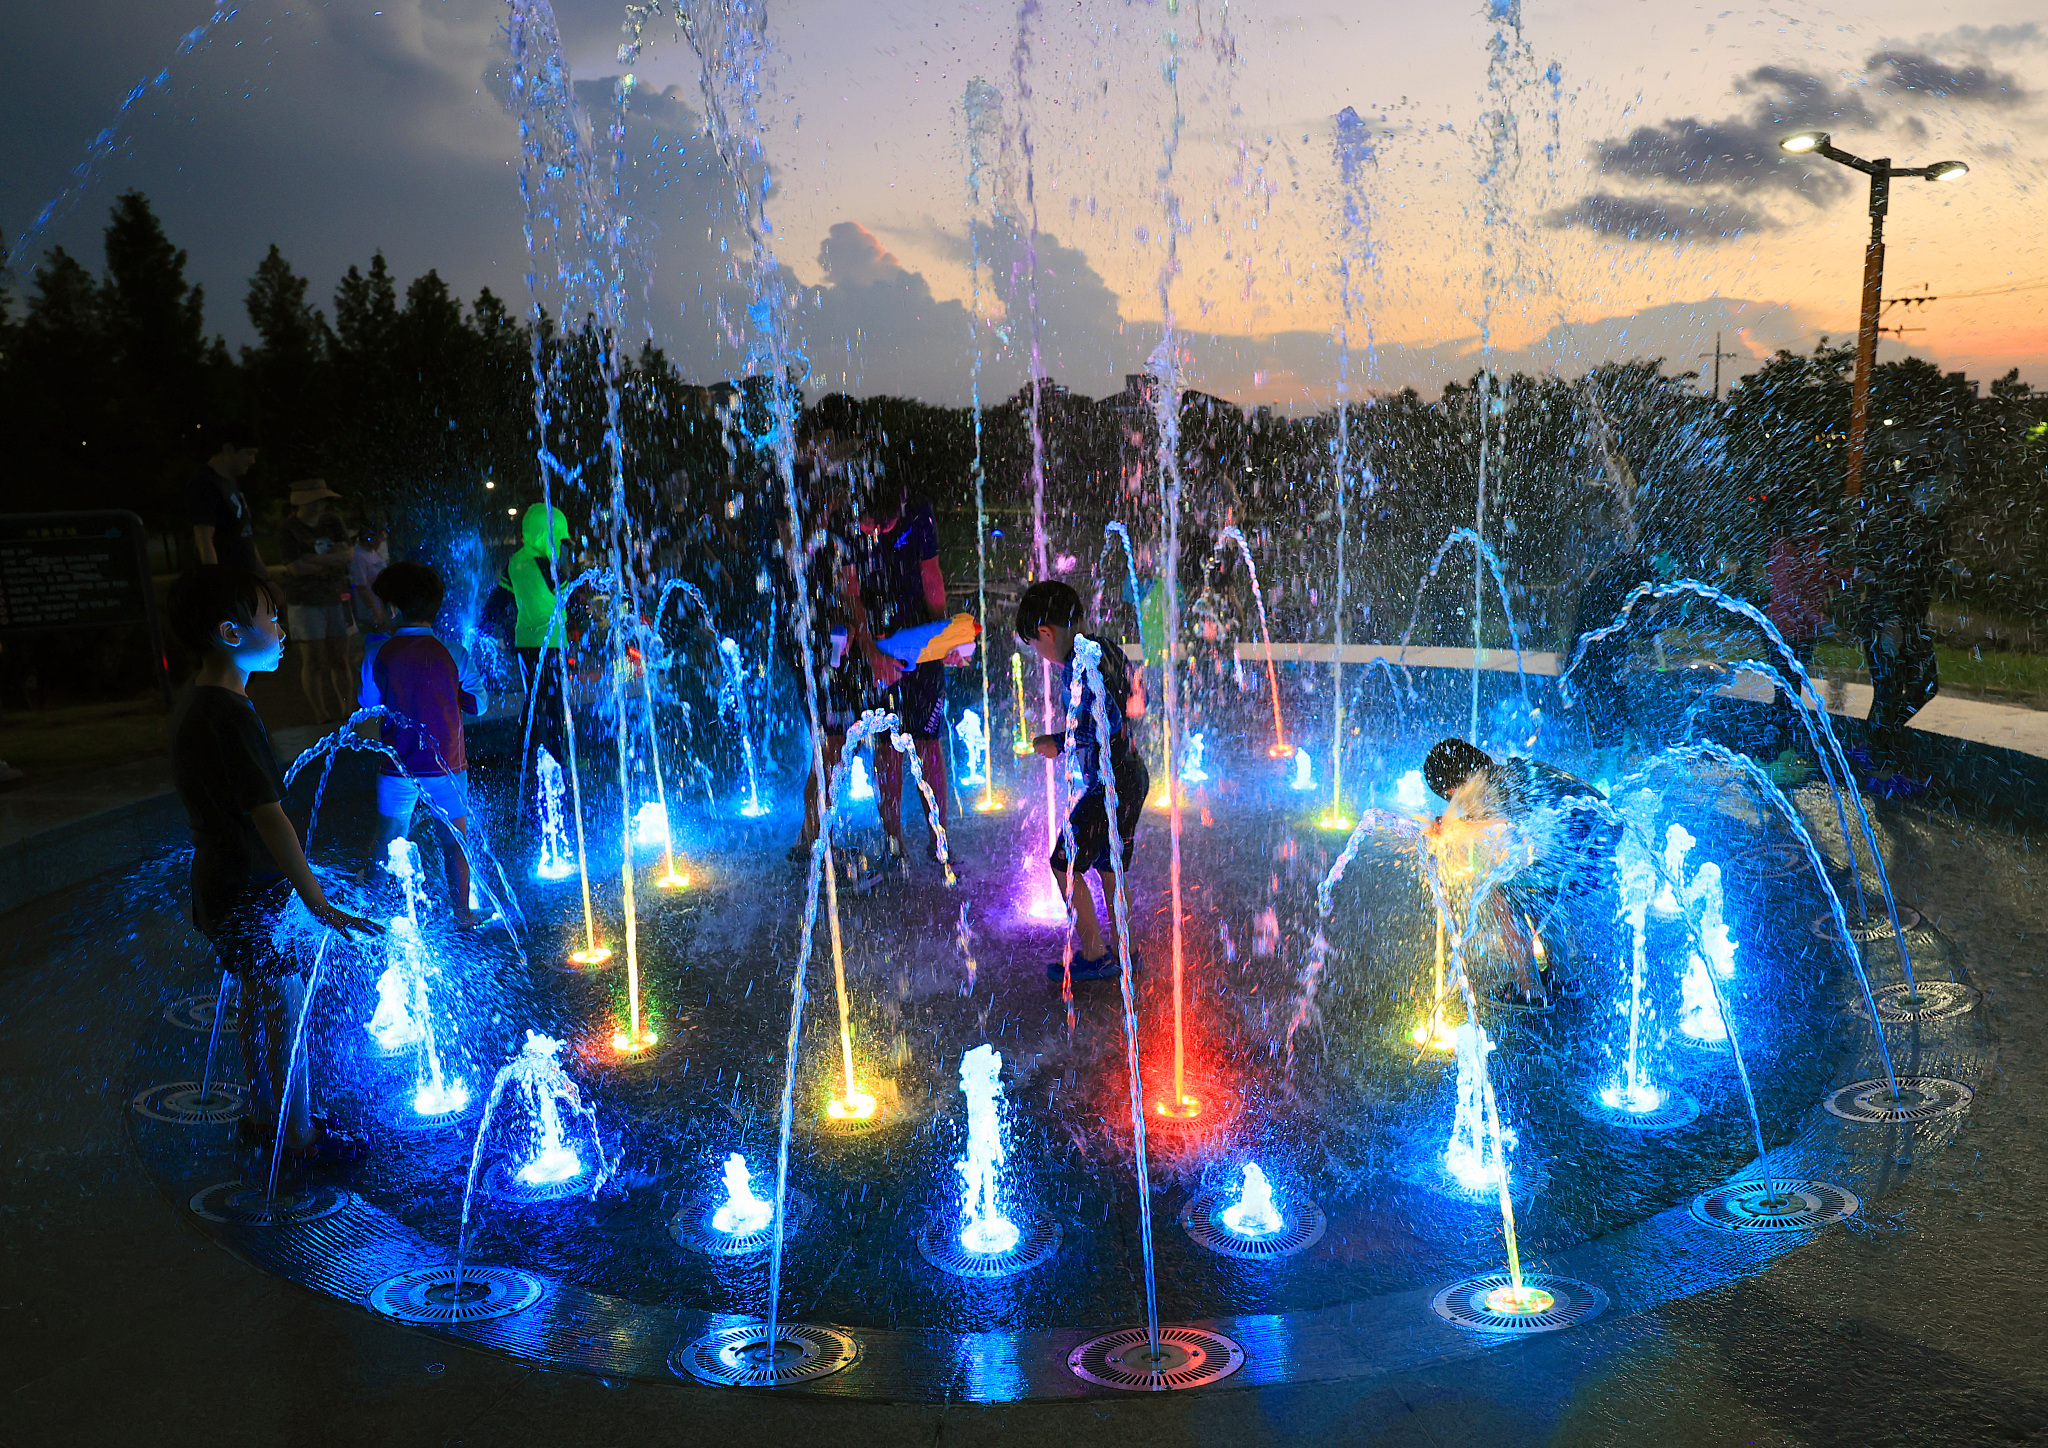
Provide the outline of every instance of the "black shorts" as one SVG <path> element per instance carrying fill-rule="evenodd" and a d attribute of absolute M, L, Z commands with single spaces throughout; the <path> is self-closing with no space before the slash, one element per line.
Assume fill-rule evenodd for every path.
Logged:
<path fill-rule="evenodd" d="M 206 932 L 214 948 L 217 968 L 241 978 L 274 979 L 296 972 L 296 964 L 277 950 L 273 938 L 277 916 L 288 906 L 293 889 L 288 878 L 277 876 L 253 882 L 220 910 Z"/>
<path fill-rule="evenodd" d="M 1049 863 L 1056 874 L 1063 874 L 1068 870 L 1067 839 L 1070 830 L 1079 872 L 1092 869 L 1107 872 L 1112 869 L 1110 835 L 1105 791 L 1099 787 L 1082 796 L 1069 815 L 1068 829 L 1056 836 Z M 1117 794 L 1117 832 L 1122 846 L 1122 868 L 1128 872 L 1134 859 L 1136 833 L 1149 793 L 1150 775 L 1141 757 L 1132 749 L 1113 764 Z"/>
<path fill-rule="evenodd" d="M 939 739 L 943 726 L 945 670 L 941 662 L 934 659 L 901 676 L 897 684 L 881 691 L 882 707 L 896 714 L 902 730 L 916 740 Z"/>

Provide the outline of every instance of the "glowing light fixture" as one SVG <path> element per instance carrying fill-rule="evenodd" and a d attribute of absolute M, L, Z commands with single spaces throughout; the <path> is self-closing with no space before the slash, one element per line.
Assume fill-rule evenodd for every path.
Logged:
<path fill-rule="evenodd" d="M 735 1152 L 728 1156 L 723 1170 L 723 1179 L 727 1194 L 726 1201 L 715 1210 L 712 1219 L 713 1229 L 730 1235 L 747 1235 L 765 1229 L 774 1218 L 773 1202 L 754 1196 L 751 1184 L 751 1174 L 742 1154 Z"/>
<path fill-rule="evenodd" d="M 1281 1230 L 1284 1225 L 1284 1220 L 1275 1205 L 1271 1184 L 1262 1168 L 1254 1163 L 1247 1163 L 1244 1169 L 1239 1201 L 1219 1212 L 1219 1219 L 1228 1230 L 1242 1237 L 1257 1238 L 1269 1236 Z"/>
<path fill-rule="evenodd" d="M 1806 154 L 1822 150 L 1827 147 L 1831 139 L 1828 133 L 1821 131 L 1807 131 L 1793 134 L 1782 139 L 1779 143 L 1780 149 L 1791 154 Z"/>
<path fill-rule="evenodd" d="M 1958 181 L 1969 174 L 1969 168 L 1965 162 L 1950 160 L 1931 164 L 1926 169 L 1927 180 L 1937 182 Z"/>

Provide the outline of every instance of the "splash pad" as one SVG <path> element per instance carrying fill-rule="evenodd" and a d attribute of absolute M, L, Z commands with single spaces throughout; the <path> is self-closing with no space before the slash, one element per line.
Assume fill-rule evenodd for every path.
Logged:
<path fill-rule="evenodd" d="M 1235 1105 L 1206 1131 L 1152 1134 L 1160 1358 L 1141 1327 L 1077 1344 L 1076 1326 L 1132 1317 L 1130 1144 L 1116 981 L 1074 983 L 1072 1013 L 1035 958 L 1058 943 L 1057 922 L 1017 941 L 996 927 L 1012 875 L 968 873 L 955 887 L 931 864 L 865 898 L 839 894 L 846 1008 L 814 1011 L 801 1030 L 783 1227 L 785 1313 L 773 1355 L 759 1320 L 775 1199 L 778 968 L 703 956 L 700 929 L 789 937 L 800 897 L 763 912 L 757 885 L 783 877 L 781 828 L 677 806 L 673 821 L 710 877 L 694 914 L 643 918 L 642 961 L 673 1051 L 630 1068 L 608 1050 L 622 972 L 549 973 L 489 994 L 483 1017 L 454 1005 L 498 945 L 456 942 L 429 909 L 422 935 L 450 984 L 436 1015 L 447 1071 L 474 1083 L 520 1053 L 489 1015 L 549 1034 L 595 1128 L 553 1128 L 593 1168 L 597 1143 L 617 1157 L 610 1178 L 568 1192 L 495 1190 L 554 1139 L 536 1108 L 487 1132 L 464 1276 L 451 1261 L 477 1126 L 392 1138 L 318 1203 L 240 1186 L 220 1131 L 134 1113 L 132 1131 L 150 1169 L 222 1239 L 271 1270 L 360 1301 L 383 1288 L 379 1310 L 540 1361 L 591 1372 L 897 1397 L 942 1395 L 966 1362 L 971 1395 L 991 1400 L 1285 1379 L 1286 1351 L 1333 1311 L 1426 1334 L 1436 1356 L 1487 1336 L 1557 1330 L 1704 1286 L 1662 1272 L 1665 1255 L 1724 1237 L 1749 1244 L 1716 1272 L 1746 1273 L 1883 1192 L 1907 1131 L 1917 1153 L 1939 1147 L 1984 1065 L 1981 1011 L 1942 1014 L 1950 956 L 1938 931 L 1916 932 L 1927 1009 L 1887 1031 L 1917 1032 L 1920 1067 L 1892 1103 L 1855 973 L 1804 928 L 1815 881 L 1724 874 L 1720 918 L 1739 948 L 1720 1000 L 1757 1091 L 1765 1167 L 1741 1104 L 1733 1053 L 1679 1045 L 1703 907 L 1684 913 L 1685 883 L 1756 835 L 1758 816 L 1731 817 L 1705 783 L 1664 793 L 1698 840 L 1676 882 L 1676 913 L 1646 912 L 1644 989 L 1665 1023 L 1649 1075 L 1704 1105 L 1697 1119 L 1652 1135 L 1595 1121 L 1584 1105 L 1613 1080 L 1635 969 L 1626 911 L 1586 918 L 1549 940 L 1589 981 L 1586 1000 L 1523 1016 L 1494 1005 L 1499 949 L 1454 914 L 1439 966 L 1440 913 L 1398 838 L 1365 833 L 1333 885 L 1312 1020 L 1295 1031 L 1291 1079 L 1274 1052 L 1296 997 L 1304 955 L 1253 952 L 1266 880 L 1230 887 L 1209 907 L 1234 927 L 1235 957 L 1190 932 L 1184 976 L 1188 1081 L 1225 1080 Z M 1309 911 L 1341 851 L 1294 808 L 1290 761 L 1273 761 L 1264 788 L 1187 842 L 1187 876 L 1213 882 L 1248 851 L 1302 862 L 1295 908 Z M 387 1056 L 364 1027 L 377 1001 L 372 975 L 350 996 L 326 987 L 308 1030 L 341 1048 L 321 1067 L 323 1096 L 350 1114 L 414 1089 L 418 1047 Z M 1459 1053 L 1417 1046 L 1414 1024 L 1438 1005 L 1452 1036 L 1475 1009 L 1490 1046 L 1472 1129 L 1482 1179 L 1455 1193 L 1437 1186 L 1459 1096 Z M 1133 983 L 1146 1085 L 1171 1079 L 1170 943 L 1137 926 Z M 167 1079 L 206 1039 L 161 1017 L 137 1049 L 136 1090 Z M 1541 1270 L 1501 1271 L 1497 1132 L 1513 1134 L 1504 1156 L 1519 1235 L 1546 1242 Z M 1009 857 L 1016 824 L 996 816 L 956 823 L 949 851 L 961 861 Z M 959 1090 L 984 1020 L 1007 1023 L 993 1094 Z M 849 1045 L 855 1082 L 888 1126 L 846 1132 L 828 1110 L 844 1097 Z M 1210 745 L 1211 773 L 1253 777 L 1267 745 L 1254 734 L 1241 750 Z M 581 935 L 581 901 L 572 889 L 533 913 L 534 929 Z M 971 1194 L 1016 1232 L 963 1247 Z M 1786 1010 L 1793 982 L 1818 970 L 1833 980 L 1833 1000 Z M 1142 856 L 1129 885 L 1138 901 L 1164 898 L 1164 862 Z M 1377 1350 L 1344 1362 L 1347 1376 L 1398 1370 L 1404 1356 Z M 836 991 L 824 918 L 811 990 Z M 1407 1244 L 1380 1254 L 1332 1248 L 1395 1231 Z M 1467 951 L 1479 989 L 1467 1004 L 1456 979 Z M 1863 1034 L 1829 1046 L 1844 1021 Z"/>

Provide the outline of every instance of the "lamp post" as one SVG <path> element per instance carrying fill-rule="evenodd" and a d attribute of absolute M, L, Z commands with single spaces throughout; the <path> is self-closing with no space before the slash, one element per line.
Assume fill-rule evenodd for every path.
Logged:
<path fill-rule="evenodd" d="M 1835 147 L 1826 131 L 1805 131 L 1788 136 L 1779 142 L 1780 149 L 1795 155 L 1816 154 L 1868 175 L 1870 235 L 1866 251 L 1852 398 L 1846 493 L 1852 500 L 1860 495 L 1866 447 L 1869 391 L 1879 320 L 1884 253 L 1883 222 L 1888 209 L 1891 179 L 1911 176 L 1934 182 L 1959 180 L 1969 172 L 1962 161 L 1944 161 L 1921 167 L 1894 167 L 1888 157 L 1869 161 Z"/>

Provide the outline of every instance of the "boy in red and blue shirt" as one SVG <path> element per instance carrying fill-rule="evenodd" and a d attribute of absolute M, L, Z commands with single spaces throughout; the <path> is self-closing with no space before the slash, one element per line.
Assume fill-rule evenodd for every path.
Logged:
<path fill-rule="evenodd" d="M 381 723 L 381 738 L 396 757 L 384 759 L 377 790 L 380 825 L 376 859 L 386 859 L 391 843 L 407 832 L 417 801 L 424 796 L 435 819 L 454 916 L 460 928 L 471 929 L 470 874 L 464 843 L 468 814 L 466 756 L 463 716 L 482 713 L 486 696 L 465 655 L 460 656 L 435 634 L 433 626 L 445 596 L 445 583 L 436 569 L 418 562 L 399 562 L 382 569 L 372 588 L 392 613 L 392 632 L 369 640 L 361 673 L 360 706 L 382 706 L 391 712 Z"/>

